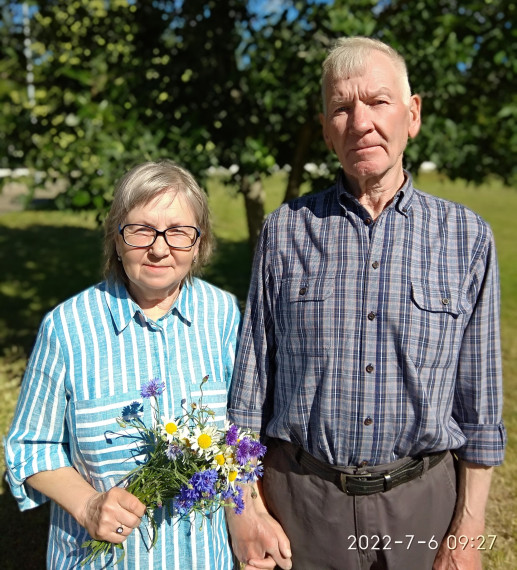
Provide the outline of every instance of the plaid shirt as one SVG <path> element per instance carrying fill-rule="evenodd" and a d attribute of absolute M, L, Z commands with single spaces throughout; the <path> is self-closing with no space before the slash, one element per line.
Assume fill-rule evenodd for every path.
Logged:
<path fill-rule="evenodd" d="M 502 420 L 502 381 L 499 332 L 499 292 L 497 259 L 492 233 L 486 222 L 465 207 L 415 190 L 409 173 L 406 183 L 376 221 L 345 189 L 343 175 L 328 191 L 303 197 L 281 207 L 266 219 L 257 250 L 230 398 L 229 417 L 234 423 L 299 445 L 319 459 L 338 465 L 376 465 L 427 452 L 455 449 L 460 458 L 486 465 L 498 465 L 503 459 L 506 435 Z"/>

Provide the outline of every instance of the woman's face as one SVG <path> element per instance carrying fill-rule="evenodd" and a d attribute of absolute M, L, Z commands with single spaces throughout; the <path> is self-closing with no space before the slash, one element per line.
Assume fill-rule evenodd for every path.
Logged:
<path fill-rule="evenodd" d="M 180 285 L 190 271 L 194 257 L 198 254 L 199 239 L 191 249 L 181 250 L 170 248 L 161 234 L 151 246 L 138 248 L 127 245 L 120 234 L 117 238 L 117 251 L 130 284 L 129 290 L 136 302 L 144 309 L 159 304 L 163 307 L 169 300 L 171 305 L 179 293 Z M 135 208 L 129 212 L 121 225 L 132 224 L 144 224 L 161 231 L 174 226 L 197 226 L 197 222 L 191 208 L 182 193 L 171 192 L 160 195 L 147 204 Z"/>

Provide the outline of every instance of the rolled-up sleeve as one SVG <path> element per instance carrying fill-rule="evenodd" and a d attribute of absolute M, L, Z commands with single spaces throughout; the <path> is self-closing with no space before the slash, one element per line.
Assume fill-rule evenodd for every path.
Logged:
<path fill-rule="evenodd" d="M 52 318 L 48 315 L 42 323 L 24 376 L 12 425 L 4 442 L 7 471 L 6 478 L 21 510 L 33 508 L 47 501 L 46 497 L 26 484 L 26 479 L 36 473 L 71 466 L 65 417 L 67 401 L 64 388 L 65 368 L 57 336 L 53 327 Z"/>
<path fill-rule="evenodd" d="M 263 435 L 272 411 L 272 395 L 274 376 L 274 326 L 269 306 L 268 282 L 266 253 L 268 249 L 267 244 L 267 230 L 268 224 L 267 219 L 260 236 L 253 262 L 252 273 L 245 314 L 244 316 L 230 394 L 228 410 L 229 420 L 240 427 L 252 430 Z"/>
<path fill-rule="evenodd" d="M 458 456 L 464 460 L 489 466 L 498 465 L 503 461 L 507 436 L 502 420 L 503 391 L 502 386 L 502 371 L 500 337 L 500 300 L 498 264 L 493 236 L 489 230 L 487 237 L 473 265 L 470 294 L 474 300 L 473 312 L 464 334 L 458 366 L 453 413 L 453 417 L 468 440 L 464 446 L 457 450 Z"/>

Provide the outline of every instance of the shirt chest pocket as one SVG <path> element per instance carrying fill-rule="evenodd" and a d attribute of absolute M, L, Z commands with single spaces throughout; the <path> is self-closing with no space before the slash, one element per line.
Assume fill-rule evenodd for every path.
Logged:
<path fill-rule="evenodd" d="M 300 276 L 282 281 L 281 289 L 277 335 L 277 343 L 289 353 L 310 356 L 324 355 L 331 345 L 330 301 L 334 290 L 334 280 L 330 278 Z"/>
<path fill-rule="evenodd" d="M 439 284 L 438 282 L 413 280 L 411 286 L 411 301 L 410 338 L 409 353 L 411 358 L 417 367 L 444 367 L 457 360 L 457 356 L 463 337 L 464 327 L 470 313 L 471 308 L 462 289 L 456 285 L 448 284 Z"/>
<path fill-rule="evenodd" d="M 144 417 L 144 407 L 140 393 L 136 391 L 117 403 L 113 402 L 114 398 L 105 398 L 73 402 L 76 432 L 75 437 L 78 450 L 89 477 L 96 488 L 103 487 L 102 480 L 118 481 L 144 459 L 141 453 L 141 438 L 135 428 L 118 424 L 117 417 L 121 420 L 138 417 L 150 426 L 150 417 Z"/>

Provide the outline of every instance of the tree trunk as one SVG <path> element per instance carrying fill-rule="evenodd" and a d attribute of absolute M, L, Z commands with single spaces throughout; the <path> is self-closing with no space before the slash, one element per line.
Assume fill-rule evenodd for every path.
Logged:
<path fill-rule="evenodd" d="M 260 232 L 265 216 L 265 194 L 261 180 L 245 174 L 241 179 L 240 190 L 244 197 L 249 237 L 249 245 L 252 256 L 255 250 Z"/>
<path fill-rule="evenodd" d="M 301 127 L 298 133 L 295 150 L 291 164 L 291 170 L 288 178 L 286 190 L 283 201 L 284 203 L 299 196 L 300 192 L 300 188 L 303 181 L 304 166 L 308 160 L 308 155 L 311 144 L 316 133 L 316 126 L 314 122 L 306 122 Z"/>

